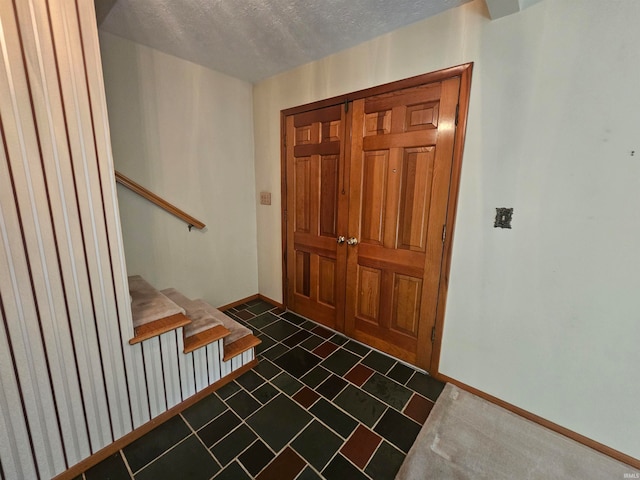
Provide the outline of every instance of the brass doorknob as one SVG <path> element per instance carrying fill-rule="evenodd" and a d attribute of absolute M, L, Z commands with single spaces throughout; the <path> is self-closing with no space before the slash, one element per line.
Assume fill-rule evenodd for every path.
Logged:
<path fill-rule="evenodd" d="M 357 238 L 353 237 L 352 237 L 347 240 L 347 244 L 351 246 L 354 246 L 358 244 L 358 242 Z"/>
<path fill-rule="evenodd" d="M 338 236 L 337 238 L 337 242 L 340 246 L 341 245 L 345 242 L 345 237 L 343 236 Z"/>

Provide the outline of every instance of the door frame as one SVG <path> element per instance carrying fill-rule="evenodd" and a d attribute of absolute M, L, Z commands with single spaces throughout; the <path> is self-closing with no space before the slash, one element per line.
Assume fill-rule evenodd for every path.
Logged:
<path fill-rule="evenodd" d="M 439 374 L 439 366 L 451 261 L 460 180 L 468 113 L 473 62 L 452 67 L 369 88 L 282 110 L 280 114 L 281 181 L 281 212 L 283 305 L 286 310 L 288 305 L 287 272 L 287 224 L 286 143 L 286 117 L 288 116 L 339 104 L 349 105 L 351 101 L 444 80 L 453 77 L 460 77 L 460 87 L 456 130 L 455 134 L 452 167 L 446 221 L 446 234 L 443 249 L 435 323 L 435 331 L 429 373 L 435 375 Z"/>

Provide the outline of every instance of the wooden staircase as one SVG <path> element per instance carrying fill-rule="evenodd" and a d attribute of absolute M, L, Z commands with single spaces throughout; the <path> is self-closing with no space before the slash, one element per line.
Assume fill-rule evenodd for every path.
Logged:
<path fill-rule="evenodd" d="M 134 335 L 128 343 L 134 345 L 175 330 L 182 336 L 183 354 L 188 354 L 213 343 L 219 342 L 220 362 L 230 362 L 231 368 L 222 369 L 222 371 L 232 372 L 235 358 L 244 356 L 255 360 L 255 348 L 262 341 L 254 336 L 250 329 L 240 324 L 203 300 L 192 300 L 173 288 L 158 291 L 140 276 L 129 276 L 129 285 L 134 331 Z"/>

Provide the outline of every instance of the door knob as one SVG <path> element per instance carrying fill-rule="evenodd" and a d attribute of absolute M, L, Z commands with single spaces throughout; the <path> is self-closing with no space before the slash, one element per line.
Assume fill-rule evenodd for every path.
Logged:
<path fill-rule="evenodd" d="M 338 236 L 337 238 L 337 242 L 340 246 L 341 245 L 345 242 L 345 237 L 343 236 Z"/>
<path fill-rule="evenodd" d="M 351 237 L 346 241 L 348 245 L 353 246 L 357 245 L 358 243 L 358 242 L 357 238 L 353 237 Z"/>

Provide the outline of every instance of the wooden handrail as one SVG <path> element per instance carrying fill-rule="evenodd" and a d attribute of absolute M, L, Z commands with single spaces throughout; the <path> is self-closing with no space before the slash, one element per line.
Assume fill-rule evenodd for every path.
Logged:
<path fill-rule="evenodd" d="M 206 225 L 163 199 L 135 182 L 119 172 L 115 170 L 116 181 L 136 193 L 163 209 L 186 222 L 189 226 L 189 228 L 194 227 L 198 229 L 203 229 Z"/>

